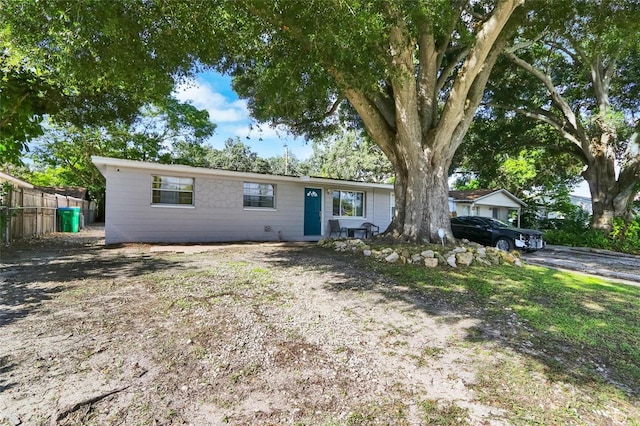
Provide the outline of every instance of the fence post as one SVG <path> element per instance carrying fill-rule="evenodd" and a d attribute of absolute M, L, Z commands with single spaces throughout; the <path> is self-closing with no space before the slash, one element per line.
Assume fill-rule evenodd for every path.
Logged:
<path fill-rule="evenodd" d="M 0 229 L 0 232 L 2 236 L 3 241 L 8 243 L 8 231 L 9 211 L 8 207 L 7 207 L 0 205 L 0 225 L 2 229 Z"/>
<path fill-rule="evenodd" d="M 9 230 L 8 224 L 10 212 L 12 187 L 11 183 L 0 183 L 0 234 L 3 241 L 8 242 L 9 238 L 8 234 Z"/>

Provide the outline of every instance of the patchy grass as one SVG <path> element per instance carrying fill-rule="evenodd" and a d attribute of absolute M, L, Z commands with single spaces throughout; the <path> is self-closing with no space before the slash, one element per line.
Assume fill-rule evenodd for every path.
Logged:
<path fill-rule="evenodd" d="M 456 425 L 467 425 L 468 423 L 467 419 L 468 411 L 451 403 L 438 403 L 438 401 L 432 400 L 425 400 L 419 402 L 419 407 L 423 410 L 424 414 L 423 418 L 426 424 L 431 425 L 443 426 Z"/>
<path fill-rule="evenodd" d="M 530 266 L 519 268 L 508 266 L 493 268 L 470 267 L 453 270 L 449 268 L 428 269 L 416 267 L 387 265 L 371 262 L 370 267 L 394 277 L 398 282 L 409 287 L 436 306 L 464 313 L 482 320 L 482 324 L 468 337 L 471 342 L 495 341 L 502 349 L 496 363 L 487 367 L 476 386 L 483 402 L 509 410 L 508 420 L 516 424 L 594 424 L 602 419 L 598 410 L 605 404 L 630 407 L 638 403 L 640 392 L 640 288 L 582 275 Z M 640 424 L 639 420 L 622 412 L 613 415 L 612 424 Z M 525 354 L 526 364 L 515 360 L 514 353 Z M 543 385 L 532 383 L 531 377 L 544 377 Z"/>
<path fill-rule="evenodd" d="M 0 424 L 51 424 L 50 413 L 64 413 L 64 424 L 202 424 L 441 425 L 510 424 L 639 425 L 640 289 L 585 277 L 533 267 L 435 269 L 375 264 L 360 256 L 349 256 L 311 246 L 229 246 L 200 254 L 149 254 L 129 247 L 61 258 L 57 246 L 51 249 L 50 261 L 33 270 L 30 256 L 6 269 L 11 285 L 2 287 L 10 303 L 0 337 Z"/>

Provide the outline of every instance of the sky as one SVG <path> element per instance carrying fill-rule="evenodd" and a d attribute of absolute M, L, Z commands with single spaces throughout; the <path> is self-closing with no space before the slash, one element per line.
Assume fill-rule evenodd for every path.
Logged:
<path fill-rule="evenodd" d="M 209 142 L 215 149 L 223 149 L 226 139 L 239 137 L 242 142 L 247 145 L 262 158 L 266 158 L 285 155 L 285 145 L 288 145 L 289 155 L 293 154 L 297 159 L 302 160 L 309 158 L 313 151 L 311 143 L 306 142 L 301 138 L 294 138 L 281 129 L 275 129 L 263 124 L 260 130 L 250 128 L 251 121 L 246 101 L 240 99 L 231 86 L 231 78 L 212 71 L 198 74 L 195 80 L 180 85 L 176 88 L 175 95 L 177 99 L 183 102 L 189 102 L 197 108 L 208 110 L 211 121 L 217 125 L 216 132 Z"/>

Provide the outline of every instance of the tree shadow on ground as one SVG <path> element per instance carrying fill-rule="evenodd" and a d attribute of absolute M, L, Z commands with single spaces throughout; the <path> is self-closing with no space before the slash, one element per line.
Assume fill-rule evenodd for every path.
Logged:
<path fill-rule="evenodd" d="M 332 273 L 324 288 L 334 292 L 357 291 L 375 292 L 385 300 L 402 301 L 431 315 L 457 319 L 464 317 L 478 320 L 478 326 L 469 330 L 468 341 L 492 341 L 527 357 L 533 358 L 545 365 L 549 380 L 560 380 L 586 387 L 606 383 L 622 391 L 635 400 L 640 394 L 640 384 L 633 379 L 638 373 L 624 372 L 625 368 L 640 369 L 640 364 L 622 348 L 601 348 L 602 342 L 580 343 L 563 331 L 564 324 L 554 323 L 553 309 L 562 309 L 561 304 L 572 301 L 576 325 L 594 316 L 593 307 L 579 306 L 583 301 L 571 300 L 572 294 L 569 290 L 575 283 L 562 282 L 561 274 L 556 277 L 557 271 L 544 268 L 536 268 L 533 273 L 539 275 L 539 282 L 557 281 L 550 298 L 548 291 L 543 295 L 533 279 L 531 285 L 515 286 L 513 291 L 505 290 L 502 282 L 477 276 L 456 276 L 459 272 L 453 269 L 430 270 L 427 276 L 424 268 L 412 268 L 416 275 L 407 280 L 409 266 L 397 266 L 383 265 L 362 257 L 311 246 L 299 246 L 272 253 L 271 262 L 283 268 L 296 267 Z M 607 313 L 607 318 L 615 317 L 630 324 L 637 323 L 638 289 L 606 283 L 602 284 L 609 292 L 613 285 L 616 289 L 609 300 L 598 298 L 598 309 Z M 526 309 L 547 317 L 539 324 L 532 325 L 533 320 L 519 320 L 523 317 L 528 318 Z M 518 269 L 513 267 L 513 273 L 496 277 L 505 281 L 518 279 Z M 464 288 L 452 288 L 450 281 L 464 284 Z M 619 303 L 626 298 L 636 298 L 636 303 Z M 615 324 L 611 324 L 604 332 L 615 333 Z M 584 291 L 598 291 L 597 282 Z M 517 313 L 510 307 L 521 305 L 523 309 Z M 624 306 L 636 306 L 625 311 Z M 404 268 L 401 274 L 398 268 Z M 498 292 L 495 286 L 501 286 Z"/>
<path fill-rule="evenodd" d="M 104 280 L 122 280 L 143 275 L 170 268 L 178 269 L 183 268 L 182 262 L 169 260 L 148 254 L 137 253 L 133 254 L 120 253 L 101 246 L 69 247 L 59 252 L 34 251 L 33 256 L 24 256 L 10 260 L 6 263 L 0 264 L 0 327 L 4 326 L 25 317 L 40 306 L 44 301 L 51 300 L 55 295 L 68 289 L 65 283 L 81 280 L 97 279 Z"/>
<path fill-rule="evenodd" d="M 16 384 L 12 382 L 9 382 L 2 377 L 6 376 L 9 371 L 16 367 L 16 364 L 10 362 L 10 357 L 5 355 L 0 356 L 0 394 L 7 390 L 15 386 Z"/>

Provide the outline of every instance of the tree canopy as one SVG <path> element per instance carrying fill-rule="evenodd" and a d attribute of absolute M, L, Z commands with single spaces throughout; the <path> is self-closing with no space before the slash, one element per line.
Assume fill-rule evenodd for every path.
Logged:
<path fill-rule="evenodd" d="M 545 148 L 571 155 L 584 166 L 583 176 L 589 184 L 593 205 L 593 226 L 607 230 L 611 228 L 613 217 L 627 218 L 631 215 L 632 202 L 640 187 L 639 113 L 638 76 L 640 69 L 640 5 L 637 1 L 619 0 L 594 1 L 588 0 L 565 1 L 556 0 L 533 4 L 529 24 L 522 27 L 513 44 L 506 50 L 505 61 L 499 64 L 489 86 L 489 107 L 500 110 L 494 117 L 503 117 L 503 110 L 511 111 L 539 124 L 525 123 L 523 128 L 544 124 L 561 136 L 555 140 L 544 140 Z M 506 121 L 522 119 L 508 116 Z"/>
<path fill-rule="evenodd" d="M 393 167 L 377 145 L 369 138 L 354 131 L 344 131 L 322 140 L 313 142 L 313 154 L 308 161 L 308 173 L 315 176 L 337 179 L 370 182 L 389 183 L 393 178 Z"/>
<path fill-rule="evenodd" d="M 204 141 L 213 134 L 216 126 L 210 122 L 208 112 L 199 110 L 192 105 L 181 103 L 171 98 L 161 104 L 147 107 L 129 123 L 114 122 L 106 126 L 93 126 L 55 125 L 40 138 L 31 156 L 40 171 L 68 184 L 87 187 L 93 196 L 100 199 L 104 192 L 105 185 L 104 178 L 91 161 L 91 156 L 95 155 L 136 160 L 143 160 L 167 163 L 188 163 L 189 159 L 185 157 L 185 151 L 203 148 Z M 57 171 L 53 173 L 47 172 L 46 167 Z"/>
<path fill-rule="evenodd" d="M 297 1 L 265 2 L 261 0 L 169 2 L 100 1 L 96 0 L 69 1 L 0 0 L 3 11 L 0 26 L 11 38 L 10 51 L 17 51 L 37 67 L 64 78 L 69 104 L 57 115 L 69 121 L 95 121 L 108 117 L 129 117 L 151 97 L 169 94 L 175 79 L 208 65 L 233 76 L 235 90 L 248 100 L 251 112 L 257 120 L 287 125 L 293 132 L 313 137 L 333 131 L 341 120 L 364 129 L 392 163 L 395 173 L 396 215 L 388 231 L 409 240 L 436 240 L 439 227 L 450 231 L 447 204 L 447 171 L 480 102 L 490 71 L 516 26 L 512 16 L 524 0 L 369 2 L 328 0 L 304 2 Z"/>

